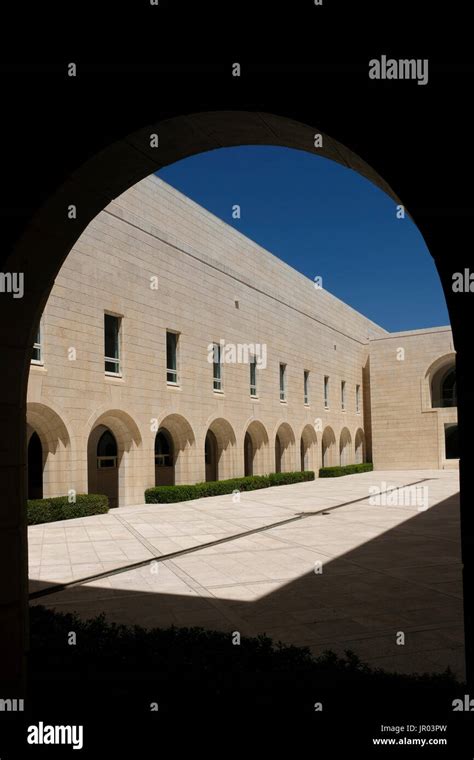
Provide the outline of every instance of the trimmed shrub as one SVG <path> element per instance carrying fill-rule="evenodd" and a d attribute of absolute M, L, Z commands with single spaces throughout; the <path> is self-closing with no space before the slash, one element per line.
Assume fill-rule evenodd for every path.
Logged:
<path fill-rule="evenodd" d="M 107 513 L 109 509 L 108 496 L 101 494 L 77 494 L 75 502 L 70 503 L 67 496 L 53 497 L 43 499 L 27 500 L 27 516 L 28 524 L 31 525 Z"/>
<path fill-rule="evenodd" d="M 363 472 L 372 471 L 373 469 L 373 465 L 370 461 L 366 463 L 354 464 L 343 466 L 333 466 L 320 468 L 319 473 L 319 477 L 336 477 Z"/>
<path fill-rule="evenodd" d="M 145 503 L 172 503 L 212 496 L 229 494 L 236 490 L 241 492 L 311 480 L 314 480 L 314 471 L 309 471 L 283 473 L 273 473 L 266 475 L 249 476 L 219 481 L 213 481 L 187 485 L 165 486 L 156 486 L 145 491 Z"/>
<path fill-rule="evenodd" d="M 315 476 L 314 471 L 298 471 L 294 472 L 289 472 L 271 473 L 268 477 L 270 481 L 270 485 L 273 486 L 283 485 L 307 481 L 314 480 Z"/>

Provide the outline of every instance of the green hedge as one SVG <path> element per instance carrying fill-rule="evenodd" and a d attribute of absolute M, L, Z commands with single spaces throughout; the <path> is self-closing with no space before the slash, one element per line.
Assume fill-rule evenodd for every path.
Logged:
<path fill-rule="evenodd" d="M 352 464 L 344 466 L 336 466 L 319 468 L 319 477 L 336 477 L 363 472 L 372 471 L 373 469 L 373 464 L 369 462 L 365 463 L 357 464 Z"/>
<path fill-rule="evenodd" d="M 185 485 L 165 486 L 156 486 L 145 491 L 145 503 L 168 503 L 179 502 L 211 496 L 229 494 L 236 490 L 240 492 L 312 480 L 315 478 L 313 470 L 299 472 L 273 473 L 266 475 L 253 476 Z"/>
<path fill-rule="evenodd" d="M 28 524 L 31 525 L 107 513 L 109 509 L 108 496 L 100 494 L 77 494 L 75 502 L 70 503 L 67 496 L 54 497 L 42 499 L 27 500 L 27 516 Z"/>

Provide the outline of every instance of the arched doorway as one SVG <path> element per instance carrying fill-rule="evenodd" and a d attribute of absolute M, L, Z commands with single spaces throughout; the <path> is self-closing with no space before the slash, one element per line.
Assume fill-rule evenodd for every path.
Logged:
<path fill-rule="evenodd" d="M 111 507 L 143 503 L 144 497 L 143 488 L 139 478 L 135 478 L 136 468 L 141 468 L 145 466 L 141 434 L 137 425 L 129 413 L 119 409 L 110 409 L 92 420 L 87 441 L 87 476 L 89 493 L 105 493 L 109 498 L 109 503 Z"/>
<path fill-rule="evenodd" d="M 67 494 L 70 489 L 77 489 L 78 484 L 72 454 L 71 440 L 68 430 L 62 416 L 62 411 L 56 411 L 43 403 L 33 402 L 27 402 L 28 479 L 28 493 L 42 493 L 38 496 L 28 498 L 43 498 L 59 496 Z M 39 450 L 41 446 L 41 457 Z"/>
<path fill-rule="evenodd" d="M 238 475 L 242 475 L 242 465 L 237 462 L 236 451 L 236 437 L 233 429 L 230 423 L 222 417 L 213 420 L 209 426 L 206 434 L 205 443 L 205 458 L 206 480 L 220 480 L 229 479 Z"/>
<path fill-rule="evenodd" d="M 339 455 L 340 465 L 344 466 L 352 464 L 352 441 L 350 433 L 347 428 L 343 428 L 340 435 L 339 450 Z"/>
<path fill-rule="evenodd" d="M 335 459 L 336 443 L 335 434 L 331 427 L 327 426 L 324 431 L 322 438 L 322 467 L 334 466 L 336 463 Z"/>
<path fill-rule="evenodd" d="M 252 438 L 247 430 L 244 439 L 244 476 L 253 476 L 253 466 L 254 454 Z"/>
<path fill-rule="evenodd" d="M 115 436 L 109 428 L 103 425 L 98 425 L 92 432 L 89 439 L 88 475 L 89 487 L 89 492 L 104 494 L 109 498 L 109 507 L 114 508 L 118 506 L 119 500 L 119 459 L 117 442 Z"/>
<path fill-rule="evenodd" d="M 206 434 L 205 443 L 205 472 L 206 482 L 213 482 L 218 480 L 218 463 L 217 459 L 218 451 L 218 446 L 216 437 L 212 430 L 209 429 Z"/>
<path fill-rule="evenodd" d="M 288 423 L 281 423 L 275 435 L 275 472 L 291 472 L 295 467 L 295 437 L 292 429 Z"/>
<path fill-rule="evenodd" d="M 317 470 L 317 438 L 315 430 L 313 426 L 308 424 L 303 429 L 300 440 L 300 463 L 301 471 L 310 470 Z"/>
<path fill-rule="evenodd" d="M 198 479 L 202 479 L 202 462 L 197 463 L 198 456 L 194 432 L 188 420 L 183 415 L 172 413 L 164 416 L 159 425 L 157 434 L 155 438 L 155 481 L 156 485 L 193 483 Z"/>
<path fill-rule="evenodd" d="M 261 475 L 265 474 L 271 470 L 272 466 L 269 462 L 269 441 L 267 432 L 263 424 L 257 420 L 252 420 L 246 430 L 244 438 L 244 468 L 245 474 Z"/>
<path fill-rule="evenodd" d="M 43 451 L 41 441 L 35 430 L 31 436 L 28 445 L 28 499 L 39 499 L 43 498 Z"/>
<path fill-rule="evenodd" d="M 358 464 L 365 462 L 365 437 L 363 431 L 359 428 L 356 433 L 355 438 L 355 463 Z"/>
<path fill-rule="evenodd" d="M 164 428 L 160 428 L 156 434 L 154 450 L 155 454 L 155 485 L 175 485 L 175 473 L 174 450 L 171 434 Z"/>

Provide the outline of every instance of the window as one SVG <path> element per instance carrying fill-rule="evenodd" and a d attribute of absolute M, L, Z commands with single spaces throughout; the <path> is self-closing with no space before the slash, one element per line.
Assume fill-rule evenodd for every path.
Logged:
<path fill-rule="evenodd" d="M 177 384 L 178 382 L 177 359 L 179 334 L 171 331 L 166 331 L 166 357 L 167 365 L 166 374 L 167 382 L 170 383 Z"/>
<path fill-rule="evenodd" d="M 341 409 L 344 410 L 345 410 L 345 389 L 346 385 L 345 381 L 341 381 Z"/>
<path fill-rule="evenodd" d="M 280 364 L 280 370 L 279 374 L 280 382 L 280 401 L 286 401 L 286 364 Z"/>
<path fill-rule="evenodd" d="M 324 380 L 324 405 L 325 409 L 329 409 L 329 377 L 325 375 Z"/>
<path fill-rule="evenodd" d="M 118 456 L 116 440 L 114 436 L 110 430 L 105 430 L 98 441 L 97 448 L 97 469 L 109 468 L 113 468 L 117 467 L 117 454 Z"/>
<path fill-rule="evenodd" d="M 309 405 L 309 371 L 305 370 L 304 373 L 304 403 L 305 405 Z"/>
<path fill-rule="evenodd" d="M 449 370 L 442 382 L 441 387 L 441 407 L 457 407 L 456 375 L 455 368 Z"/>
<path fill-rule="evenodd" d="M 104 314 L 104 339 L 105 361 L 105 373 L 121 374 L 120 361 L 120 318 L 109 314 Z"/>
<path fill-rule="evenodd" d="M 356 385 L 356 413 L 360 414 L 360 385 Z"/>
<path fill-rule="evenodd" d="M 222 391 L 222 373 L 221 350 L 221 346 L 217 343 L 213 343 L 213 387 L 214 391 Z"/>
<path fill-rule="evenodd" d="M 41 324 L 38 329 L 33 347 L 32 362 L 40 364 L 42 363 L 42 335 Z"/>
<path fill-rule="evenodd" d="M 257 377 L 256 379 L 257 371 L 257 365 L 255 356 L 251 356 L 250 361 L 250 396 L 255 397 L 257 396 Z"/>

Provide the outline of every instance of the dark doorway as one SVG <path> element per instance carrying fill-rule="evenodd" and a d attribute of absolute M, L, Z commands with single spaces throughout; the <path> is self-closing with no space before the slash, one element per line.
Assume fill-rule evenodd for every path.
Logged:
<path fill-rule="evenodd" d="M 43 456 L 42 445 L 38 435 L 35 431 L 31 437 L 28 446 L 28 499 L 39 499 L 43 498 Z"/>
<path fill-rule="evenodd" d="M 450 424 L 445 424 L 445 459 L 459 459 L 458 427 L 457 424 L 454 423 Z"/>
<path fill-rule="evenodd" d="M 155 485 L 175 485 L 175 476 L 174 457 L 173 442 L 171 436 L 168 431 L 164 429 L 160 429 L 155 438 Z"/>
<path fill-rule="evenodd" d="M 96 481 L 97 492 L 108 496 L 109 502 L 109 506 L 113 508 L 117 507 L 119 502 L 118 452 L 116 440 L 112 432 L 107 427 L 98 440 L 96 451 L 96 466 L 97 470 Z"/>
<path fill-rule="evenodd" d="M 214 433 L 210 430 L 207 431 L 205 442 L 205 462 L 206 482 L 218 481 L 217 447 L 217 440 Z"/>
<path fill-rule="evenodd" d="M 281 472 L 281 468 L 282 450 L 281 443 L 278 433 L 275 438 L 275 472 Z"/>
<path fill-rule="evenodd" d="M 253 456 L 254 456 L 252 439 L 249 433 L 247 432 L 244 439 L 244 472 L 245 476 L 253 476 Z"/>

